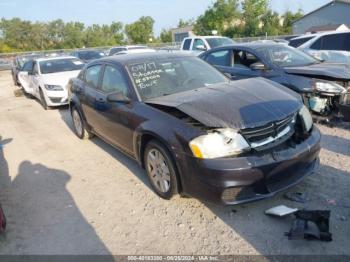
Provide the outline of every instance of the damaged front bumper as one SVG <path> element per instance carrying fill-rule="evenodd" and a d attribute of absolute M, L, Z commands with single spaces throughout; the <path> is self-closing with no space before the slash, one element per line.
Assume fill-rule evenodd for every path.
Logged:
<path fill-rule="evenodd" d="M 272 152 L 257 156 L 252 156 L 232 158 L 209 159 L 201 160 L 188 155 L 177 155 L 179 163 L 184 163 L 178 168 L 180 169 L 183 193 L 196 198 L 208 201 L 220 202 L 227 205 L 231 205 L 254 201 L 269 197 L 300 182 L 305 176 L 313 174 L 319 162 L 318 157 L 320 150 L 320 144 L 321 134 L 315 126 L 312 133 L 304 142 L 286 150 Z"/>

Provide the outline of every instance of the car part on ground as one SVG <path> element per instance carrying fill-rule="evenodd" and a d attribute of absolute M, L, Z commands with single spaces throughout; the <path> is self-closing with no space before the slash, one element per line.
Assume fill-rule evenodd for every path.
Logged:
<path fill-rule="evenodd" d="M 174 193 L 227 204 L 235 204 L 257 200 L 269 197 L 301 181 L 305 176 L 313 174 L 318 165 L 318 156 L 320 149 L 320 132 L 313 125 L 312 118 L 307 108 L 303 104 L 300 96 L 286 88 L 262 78 L 231 82 L 208 64 L 189 54 L 179 53 L 156 52 L 152 53 L 134 54 L 108 57 L 89 63 L 78 78 L 72 80 L 70 106 L 77 135 L 82 138 L 82 127 L 105 140 L 138 161 L 141 166 L 145 168 L 154 191 L 162 198 L 169 199 Z"/>
<path fill-rule="evenodd" d="M 298 209 L 296 208 L 291 208 L 284 205 L 282 205 L 266 210 L 265 213 L 267 215 L 269 215 L 281 217 L 289 215 L 294 213 L 298 211 Z"/>
<path fill-rule="evenodd" d="M 295 220 L 293 220 L 291 230 L 285 235 L 291 240 L 298 240 L 302 239 L 313 240 L 318 240 L 328 242 L 332 242 L 332 235 L 329 231 L 330 227 L 329 226 L 330 215 L 330 211 L 324 210 L 326 211 L 318 211 L 300 210 L 295 213 Z"/>
<path fill-rule="evenodd" d="M 348 66 L 343 64 L 339 64 L 323 63 L 300 51 L 282 44 L 270 43 L 251 43 L 223 47 L 211 50 L 200 55 L 202 59 L 215 66 L 221 71 L 234 80 L 256 77 L 264 77 L 283 85 L 302 95 L 305 105 L 316 115 L 324 117 L 331 117 L 338 114 L 339 110 L 339 104 L 343 102 L 345 94 L 350 91 L 350 70 Z"/>

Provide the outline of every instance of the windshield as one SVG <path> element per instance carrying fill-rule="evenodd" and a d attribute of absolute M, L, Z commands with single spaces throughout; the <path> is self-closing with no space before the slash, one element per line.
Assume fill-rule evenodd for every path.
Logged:
<path fill-rule="evenodd" d="M 226 38 L 207 38 L 206 40 L 212 49 L 217 47 L 231 45 L 235 44 L 235 43 L 232 39 Z"/>
<path fill-rule="evenodd" d="M 83 68 L 84 64 L 81 60 L 72 58 L 73 59 L 59 59 L 43 61 L 40 62 L 40 68 L 41 74 L 46 74 L 62 72 L 69 71 L 81 70 Z"/>
<path fill-rule="evenodd" d="M 104 53 L 95 51 L 89 51 L 85 52 L 80 52 L 79 54 L 79 58 L 85 60 L 92 60 L 101 58 L 105 56 Z"/>
<path fill-rule="evenodd" d="M 320 62 L 312 57 L 296 49 L 283 45 L 276 45 L 272 46 L 268 46 L 260 47 L 256 49 L 257 52 L 271 63 L 278 66 L 282 67 L 301 66 L 315 64 Z"/>
<path fill-rule="evenodd" d="M 215 69 L 203 61 L 195 57 L 183 57 L 179 58 L 175 58 L 162 60 L 141 62 L 128 65 L 129 71 L 133 80 L 143 99 L 148 99 L 182 92 L 220 83 L 227 82 L 227 78 Z"/>

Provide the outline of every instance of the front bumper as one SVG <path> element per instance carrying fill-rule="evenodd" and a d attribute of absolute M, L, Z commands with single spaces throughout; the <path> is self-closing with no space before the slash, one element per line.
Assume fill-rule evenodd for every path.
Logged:
<path fill-rule="evenodd" d="M 62 90 L 64 91 L 46 91 L 47 100 L 47 105 L 50 106 L 56 106 L 67 105 L 69 101 L 68 100 L 68 94 L 67 90 Z"/>
<path fill-rule="evenodd" d="M 298 183 L 305 177 L 312 174 L 317 167 L 319 162 L 318 157 L 320 150 L 320 144 L 321 134 L 315 126 L 310 137 L 300 144 L 286 150 L 272 152 L 259 156 L 255 156 L 201 160 L 187 155 L 181 155 L 177 154 L 178 163 L 183 163 L 179 167 L 181 175 L 183 194 L 207 201 L 220 202 L 227 205 L 231 205 L 254 201 L 269 197 Z"/>

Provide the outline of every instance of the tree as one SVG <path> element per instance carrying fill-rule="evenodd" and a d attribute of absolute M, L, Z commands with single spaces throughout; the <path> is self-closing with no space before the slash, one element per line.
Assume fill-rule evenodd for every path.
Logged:
<path fill-rule="evenodd" d="M 169 30 L 163 29 L 160 34 L 160 39 L 162 43 L 167 43 L 172 42 L 172 34 L 171 30 Z"/>
<path fill-rule="evenodd" d="M 271 36 L 279 35 L 281 33 L 282 29 L 280 22 L 280 17 L 278 13 L 271 10 L 269 10 L 263 15 L 261 20 L 263 25 L 262 24 L 261 32 L 264 34 Z"/>
<path fill-rule="evenodd" d="M 198 17 L 194 29 L 195 33 L 199 35 L 203 35 L 210 34 L 214 30 L 218 31 L 219 34 L 221 34 L 228 28 L 237 20 L 240 18 L 240 14 L 238 10 L 238 0 L 216 0 L 216 2 L 206 10 L 204 14 Z"/>
<path fill-rule="evenodd" d="M 186 20 L 180 19 L 178 23 L 177 27 L 180 28 L 188 26 L 195 24 L 194 23 L 193 19 Z"/>
<path fill-rule="evenodd" d="M 294 22 L 299 19 L 303 17 L 303 12 L 300 8 L 296 13 L 292 13 L 291 11 L 287 11 L 282 15 L 283 21 L 282 32 L 285 34 L 291 34 L 292 32 L 292 28 L 293 22 Z"/>
<path fill-rule="evenodd" d="M 137 44 L 145 44 L 149 42 L 150 38 L 153 38 L 153 31 L 154 21 L 152 17 L 147 16 L 143 16 L 137 21 L 131 24 L 127 24 L 125 27 L 125 32 L 128 38 L 129 42 Z"/>
<path fill-rule="evenodd" d="M 244 25 L 244 32 L 243 32 L 245 36 L 256 36 L 261 35 L 262 17 L 267 13 L 268 7 L 268 0 L 243 0 L 242 5 L 242 9 L 243 13 L 242 14 Z"/>

